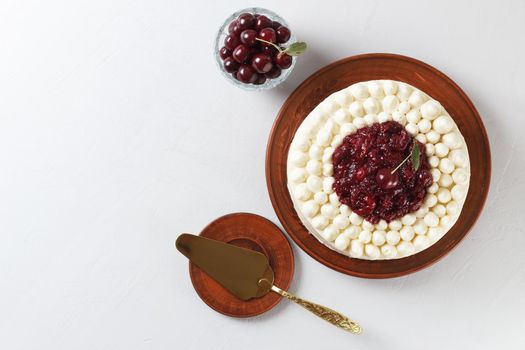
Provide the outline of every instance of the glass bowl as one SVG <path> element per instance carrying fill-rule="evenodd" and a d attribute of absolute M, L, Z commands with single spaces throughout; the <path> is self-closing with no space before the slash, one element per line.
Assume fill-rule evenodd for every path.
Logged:
<path fill-rule="evenodd" d="M 246 12 L 254 14 L 260 14 L 266 16 L 273 21 L 276 21 L 289 28 L 292 34 L 286 45 L 290 44 L 295 42 L 295 37 L 292 30 L 286 21 L 281 17 L 275 13 L 266 9 L 255 7 L 250 7 L 237 11 L 227 18 L 221 26 L 216 36 L 213 53 L 218 67 L 222 75 L 229 81 L 236 86 L 242 89 L 251 91 L 258 90 L 265 90 L 273 88 L 277 86 L 284 81 L 288 77 L 295 66 L 297 57 L 293 57 L 292 64 L 288 69 L 284 69 L 279 77 L 272 79 L 267 79 L 265 83 L 260 85 L 243 83 L 235 79 L 232 74 L 225 71 L 223 65 L 223 61 L 219 55 L 219 50 L 223 45 L 225 37 L 229 34 L 228 29 L 229 24 L 241 14 Z"/>

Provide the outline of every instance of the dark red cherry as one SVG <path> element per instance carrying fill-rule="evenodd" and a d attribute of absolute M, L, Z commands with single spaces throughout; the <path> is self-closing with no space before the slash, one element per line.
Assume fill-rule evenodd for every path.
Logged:
<path fill-rule="evenodd" d="M 259 53 L 254 55 L 251 62 L 252 62 L 252 67 L 259 73 L 266 73 L 270 71 L 273 67 L 272 61 L 270 56 L 267 55 L 262 53 Z"/>
<path fill-rule="evenodd" d="M 360 168 L 356 171 L 355 177 L 357 181 L 361 181 L 365 178 L 368 173 L 368 169 L 364 166 Z"/>
<path fill-rule="evenodd" d="M 280 76 L 281 74 L 281 69 L 278 67 L 274 65 L 272 69 L 264 75 L 269 79 L 274 79 Z"/>
<path fill-rule="evenodd" d="M 233 57 L 229 57 L 225 59 L 223 63 L 225 71 L 229 73 L 233 73 L 237 71 L 239 67 L 239 63 L 234 60 Z"/>
<path fill-rule="evenodd" d="M 283 52 L 282 52 L 278 54 L 275 60 L 276 65 L 280 68 L 282 69 L 286 69 L 289 68 L 292 64 L 292 57 L 289 55 Z"/>
<path fill-rule="evenodd" d="M 225 47 L 230 50 L 234 50 L 240 43 L 238 36 L 233 35 L 229 35 L 225 37 L 224 44 Z"/>
<path fill-rule="evenodd" d="M 396 187 L 399 183 L 399 179 L 397 174 L 395 173 L 392 174 L 392 170 L 387 168 L 382 168 L 377 171 L 376 177 L 376 181 L 379 187 L 380 187 L 387 190 Z"/>
<path fill-rule="evenodd" d="M 240 15 L 239 16 L 237 20 L 237 25 L 240 29 L 242 31 L 244 30 L 253 28 L 255 24 L 255 18 L 252 14 L 248 13 L 244 13 Z"/>
<path fill-rule="evenodd" d="M 272 57 L 276 57 L 279 52 L 278 51 L 274 46 L 268 45 L 266 46 L 261 46 L 261 52 L 265 53 Z"/>
<path fill-rule="evenodd" d="M 256 44 L 257 43 L 256 38 L 257 33 L 255 30 L 251 29 L 246 29 L 248 30 L 245 30 L 241 33 L 240 38 L 241 42 L 249 46 L 252 46 Z"/>
<path fill-rule="evenodd" d="M 290 30 L 287 27 L 281 26 L 276 29 L 277 38 L 277 42 L 280 43 L 286 43 L 290 38 L 291 34 Z"/>
<path fill-rule="evenodd" d="M 266 79 L 265 75 L 261 74 L 257 74 L 257 78 L 254 83 L 256 85 L 261 85 L 265 83 L 267 78 Z"/>
<path fill-rule="evenodd" d="M 222 47 L 219 52 L 219 54 L 222 60 L 224 60 L 232 55 L 232 51 L 225 47 Z"/>
<path fill-rule="evenodd" d="M 277 39 L 276 33 L 274 29 L 272 28 L 265 28 L 260 31 L 259 32 L 259 38 L 272 43 L 275 43 Z"/>
<path fill-rule="evenodd" d="M 272 28 L 275 29 L 276 29 L 282 26 L 280 22 L 274 21 L 272 23 Z"/>
<path fill-rule="evenodd" d="M 228 31 L 230 34 L 234 33 L 235 28 L 237 24 L 237 20 L 233 20 L 228 26 Z"/>
<path fill-rule="evenodd" d="M 256 20 L 255 28 L 258 32 L 259 31 L 265 28 L 271 28 L 273 23 L 267 16 L 263 15 L 259 15 Z"/>
<path fill-rule="evenodd" d="M 239 68 L 236 75 L 238 80 L 244 83 L 253 83 L 257 80 L 258 76 L 254 69 L 251 66 L 244 64 L 239 67 Z"/>
<path fill-rule="evenodd" d="M 241 44 L 236 47 L 233 51 L 232 56 L 237 62 L 242 63 L 246 60 L 248 59 L 250 52 L 249 48 L 245 45 Z"/>

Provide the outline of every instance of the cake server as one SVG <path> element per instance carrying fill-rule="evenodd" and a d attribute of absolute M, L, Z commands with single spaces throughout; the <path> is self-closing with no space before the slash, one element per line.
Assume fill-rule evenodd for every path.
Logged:
<path fill-rule="evenodd" d="M 211 239 L 185 233 L 177 237 L 176 247 L 180 252 L 212 278 L 237 297 L 243 300 L 261 297 L 272 291 L 298 304 L 319 317 L 344 330 L 354 334 L 360 334 L 362 330 L 358 324 L 342 314 L 327 307 L 300 298 L 274 285 L 274 274 L 265 255 L 254 251 Z"/>

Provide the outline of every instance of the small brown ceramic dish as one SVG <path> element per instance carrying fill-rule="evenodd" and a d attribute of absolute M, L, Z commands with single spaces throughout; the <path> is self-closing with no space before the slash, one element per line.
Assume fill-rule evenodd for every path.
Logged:
<path fill-rule="evenodd" d="M 477 111 L 467 96 L 450 78 L 429 65 L 409 57 L 391 54 L 364 54 L 343 59 L 320 69 L 304 81 L 287 99 L 281 109 L 273 126 L 268 142 L 266 160 L 266 180 L 272 204 L 285 230 L 300 247 L 315 259 L 333 269 L 350 275 L 367 278 L 385 278 L 401 276 L 414 272 L 430 265 L 445 255 L 461 241 L 473 226 L 480 215 L 488 193 L 491 174 L 491 163 L 489 143 L 485 129 Z M 466 141 L 469 151 L 471 170 L 470 186 L 462 213 L 453 227 L 437 242 L 425 250 L 411 256 L 399 259 L 374 261 L 351 258 L 338 253 L 322 244 L 303 226 L 295 210 L 287 188 L 287 178 L 286 169 L 288 149 L 297 129 L 310 111 L 331 94 L 358 82 L 379 79 L 397 80 L 413 85 L 441 103 L 455 121 Z"/>
<path fill-rule="evenodd" d="M 290 287 L 294 270 L 294 259 L 291 247 L 285 236 L 277 226 L 267 219 L 255 214 L 243 213 L 233 213 L 216 219 L 203 229 L 199 236 L 213 239 L 260 252 L 266 255 L 274 272 L 274 284 L 286 290 Z M 192 263 L 188 263 L 192 283 L 199 296 L 208 306 L 225 315 L 236 317 L 249 317 L 261 314 L 269 310 L 278 304 L 283 297 L 271 292 L 260 298 L 244 301 L 236 297 Z"/>

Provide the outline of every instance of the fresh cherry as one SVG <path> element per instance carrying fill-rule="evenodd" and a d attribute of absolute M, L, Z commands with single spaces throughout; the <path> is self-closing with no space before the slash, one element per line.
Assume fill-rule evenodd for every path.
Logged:
<path fill-rule="evenodd" d="M 274 65 L 272 69 L 264 75 L 269 79 L 274 79 L 280 76 L 281 74 L 281 69 L 278 67 Z"/>
<path fill-rule="evenodd" d="M 239 67 L 239 63 L 234 60 L 233 57 L 227 57 L 224 61 L 223 63 L 225 71 L 229 73 L 233 73 L 237 71 Z"/>
<path fill-rule="evenodd" d="M 280 22 L 274 21 L 273 20 L 272 25 L 271 27 L 276 30 L 277 29 L 282 26 Z"/>
<path fill-rule="evenodd" d="M 259 37 L 264 40 L 273 43 L 275 43 L 277 39 L 276 33 L 274 29 L 272 28 L 263 28 L 263 29 L 259 31 Z M 263 44 L 267 45 L 269 44 L 264 43 Z"/>
<path fill-rule="evenodd" d="M 232 56 L 237 62 L 242 63 L 248 59 L 250 52 L 249 48 L 246 45 L 240 44 L 233 51 Z"/>
<path fill-rule="evenodd" d="M 224 41 L 224 45 L 227 49 L 232 50 L 234 50 L 240 43 L 238 36 L 233 35 L 229 34 L 231 35 L 226 36 Z"/>
<path fill-rule="evenodd" d="M 277 42 L 280 43 L 286 43 L 290 38 L 291 34 L 290 30 L 287 27 L 281 26 L 276 29 L 277 38 Z"/>
<path fill-rule="evenodd" d="M 219 54 L 222 60 L 224 60 L 232 55 L 232 51 L 225 47 L 222 47 L 219 52 Z"/>
<path fill-rule="evenodd" d="M 262 53 L 257 53 L 259 54 L 254 55 L 252 59 L 252 67 L 259 73 L 268 73 L 273 67 L 272 61 L 270 56 L 267 55 Z"/>
<path fill-rule="evenodd" d="M 257 33 L 255 30 L 251 29 L 247 29 L 242 32 L 240 36 L 240 41 L 245 44 L 249 46 L 253 46 L 257 43 L 256 38 Z"/>
<path fill-rule="evenodd" d="M 267 16 L 263 15 L 259 15 L 257 18 L 255 26 L 255 28 L 258 32 L 259 31 L 264 28 L 271 28 L 273 23 Z"/>
<path fill-rule="evenodd" d="M 376 179 L 376 181 L 379 186 L 380 187 L 386 190 L 388 190 L 394 188 L 398 185 L 399 181 L 399 178 L 396 172 L 392 174 L 392 169 L 384 168 L 377 170 Z"/>
<path fill-rule="evenodd" d="M 237 72 L 236 76 L 238 80 L 244 83 L 254 83 L 257 79 L 258 78 L 257 74 L 251 66 L 244 64 L 242 65 L 241 65 Z"/>
<path fill-rule="evenodd" d="M 280 68 L 282 69 L 286 69 L 289 68 L 292 64 L 292 57 L 289 55 L 283 52 L 282 52 L 278 54 L 275 60 L 276 65 Z"/>
<path fill-rule="evenodd" d="M 258 73 L 257 78 L 254 83 L 256 85 L 261 85 L 265 83 L 267 78 L 266 79 L 265 75 L 259 74 Z"/>
<path fill-rule="evenodd" d="M 248 13 L 244 13 L 240 15 L 239 16 L 237 20 L 237 25 L 242 31 L 244 30 L 253 28 L 255 24 L 255 18 L 252 14 Z"/>
<path fill-rule="evenodd" d="M 233 20 L 228 26 L 228 31 L 230 34 L 234 33 L 234 32 L 236 28 L 235 28 L 237 25 L 237 20 Z"/>

